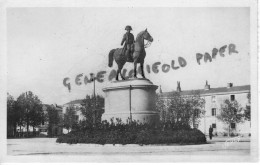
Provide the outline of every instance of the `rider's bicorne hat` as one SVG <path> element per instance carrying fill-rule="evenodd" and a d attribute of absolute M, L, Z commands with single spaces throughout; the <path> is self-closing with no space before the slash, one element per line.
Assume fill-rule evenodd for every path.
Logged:
<path fill-rule="evenodd" d="M 125 27 L 125 30 L 132 30 L 132 27 L 128 25 Z"/>

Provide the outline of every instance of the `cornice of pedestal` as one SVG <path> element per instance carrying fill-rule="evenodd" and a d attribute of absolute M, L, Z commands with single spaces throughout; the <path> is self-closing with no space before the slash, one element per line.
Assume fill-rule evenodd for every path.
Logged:
<path fill-rule="evenodd" d="M 149 88 L 155 90 L 159 87 L 158 86 L 153 84 L 149 79 L 142 78 L 138 78 L 136 79 L 132 79 L 124 80 L 114 81 L 109 84 L 110 85 L 104 88 L 103 89 L 104 93 L 106 91 L 112 90 L 116 90 L 129 89 L 131 88 L 132 89 Z"/>

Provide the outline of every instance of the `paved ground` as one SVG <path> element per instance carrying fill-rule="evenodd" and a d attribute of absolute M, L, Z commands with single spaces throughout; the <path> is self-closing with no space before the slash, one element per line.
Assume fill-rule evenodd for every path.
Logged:
<path fill-rule="evenodd" d="M 213 138 L 213 140 L 208 140 L 208 144 L 196 145 L 146 145 L 142 146 L 136 145 L 110 145 L 82 144 L 72 144 L 74 145 L 56 143 L 56 138 L 32 138 L 28 139 L 8 139 L 7 144 L 7 154 L 10 155 L 119 155 L 126 154 L 141 155 L 139 154 L 148 155 L 152 154 L 159 155 L 181 155 L 185 154 L 192 155 L 250 155 L 250 139 L 248 138 L 233 139 L 229 139 L 227 143 L 226 140 L 229 138 Z"/>

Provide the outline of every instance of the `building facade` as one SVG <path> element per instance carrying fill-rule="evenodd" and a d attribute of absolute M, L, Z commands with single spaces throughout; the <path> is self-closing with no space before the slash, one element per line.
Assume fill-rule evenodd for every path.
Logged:
<path fill-rule="evenodd" d="M 80 110 L 80 109 L 82 106 L 83 100 L 73 100 L 75 101 L 71 101 L 67 103 L 62 106 L 62 111 L 63 117 L 69 107 L 73 107 L 75 109 L 75 113 L 74 117 L 76 121 L 77 122 L 78 122 L 84 119 L 84 117 Z M 66 134 L 68 133 L 68 130 L 65 128 L 63 128 L 63 133 Z"/>
<path fill-rule="evenodd" d="M 80 110 L 81 106 L 82 108 L 83 100 L 73 100 L 75 101 L 71 101 L 67 103 L 62 106 L 62 113 L 65 114 L 68 107 L 69 108 L 71 106 L 75 109 L 76 113 L 75 112 L 75 117 L 76 121 L 80 121 L 84 119 L 84 117 Z"/>
<path fill-rule="evenodd" d="M 209 132 L 209 127 L 212 126 L 213 130 L 213 135 L 224 135 L 228 133 L 228 125 L 219 120 L 215 117 L 220 114 L 221 105 L 223 104 L 226 99 L 232 101 L 236 100 L 240 104 L 243 109 L 249 104 L 248 95 L 250 92 L 250 85 L 239 86 L 235 86 L 234 87 L 232 83 L 228 83 L 226 87 L 211 88 L 207 81 L 204 89 L 190 90 L 186 90 L 182 91 L 180 85 L 180 81 L 177 84 L 177 92 L 179 92 L 181 96 L 187 96 L 191 95 L 195 92 L 199 94 L 205 100 L 204 111 L 205 112 L 199 120 L 199 122 L 193 126 L 197 128 L 207 135 Z M 251 128 L 250 121 L 245 121 L 239 124 L 233 123 L 231 125 L 231 131 L 235 134 L 246 135 L 250 135 L 250 126 Z M 166 101 L 173 92 L 163 92 L 159 95 Z"/>

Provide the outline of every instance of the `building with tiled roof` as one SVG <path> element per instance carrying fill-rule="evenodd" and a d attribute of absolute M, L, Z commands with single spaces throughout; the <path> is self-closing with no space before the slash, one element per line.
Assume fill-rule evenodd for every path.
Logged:
<path fill-rule="evenodd" d="M 248 93 L 250 93 L 250 85 L 237 86 L 233 86 L 233 84 L 232 83 L 228 83 L 226 87 L 224 87 L 210 88 L 210 86 L 207 81 L 204 88 L 205 89 L 185 90 L 181 90 L 180 82 L 177 82 L 177 90 L 175 91 L 169 92 L 160 92 L 160 97 L 164 99 L 170 99 L 176 91 L 182 96 L 187 96 L 191 95 L 198 94 L 205 99 L 205 104 L 204 108 L 205 114 L 200 120 L 200 122 L 194 127 L 196 127 L 206 134 L 208 134 L 209 127 L 212 126 L 214 134 L 226 134 L 227 132 L 227 125 L 217 119 L 216 117 L 220 112 L 221 104 L 223 104 L 224 100 L 228 99 L 232 101 L 236 100 L 244 109 L 248 103 Z M 232 132 L 239 134 L 247 134 L 247 136 L 250 132 L 250 122 L 248 121 L 243 122 L 245 123 L 238 124 L 232 123 L 231 126 Z M 162 91 L 161 88 L 160 91 Z"/>
<path fill-rule="evenodd" d="M 244 86 L 227 87 L 209 88 L 207 91 L 207 89 L 189 90 L 179 91 L 180 95 L 191 95 L 195 93 L 198 93 L 203 96 L 212 95 L 226 95 L 227 93 L 231 94 L 242 93 L 248 93 L 250 90 L 250 85 L 242 85 Z M 171 92 L 166 92 L 162 93 L 161 97 L 169 97 L 171 96 L 173 92 L 177 92 L 175 91 Z"/>
<path fill-rule="evenodd" d="M 80 105 L 84 102 L 83 101 L 82 99 L 76 99 L 78 100 L 74 100 L 67 103 L 62 106 L 71 105 Z"/>

